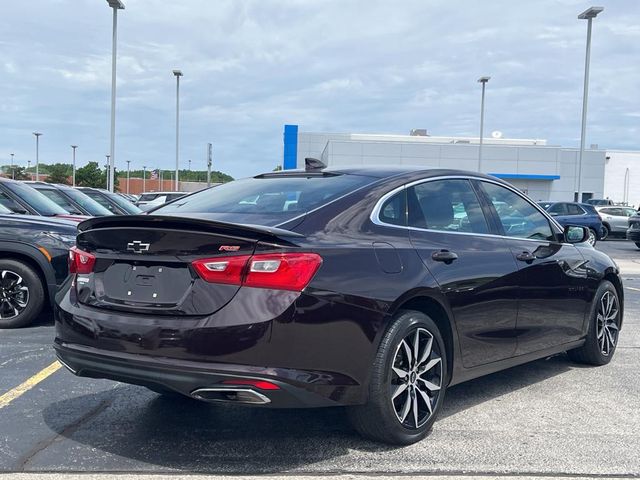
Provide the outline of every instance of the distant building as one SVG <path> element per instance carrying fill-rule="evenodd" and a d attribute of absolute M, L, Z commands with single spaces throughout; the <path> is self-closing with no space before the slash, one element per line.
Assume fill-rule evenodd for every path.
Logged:
<path fill-rule="evenodd" d="M 304 168 L 304 157 L 319 158 L 329 166 L 393 164 L 398 165 L 423 165 L 427 167 L 456 169 L 478 171 L 479 137 L 467 137 L 429 136 L 425 130 L 415 129 L 412 135 L 400 135 L 299 132 L 297 125 L 285 125 L 283 169 Z M 578 160 L 578 149 L 549 145 L 545 139 L 517 139 L 503 138 L 501 132 L 494 132 L 483 140 L 481 171 L 506 180 L 535 200 L 572 200 L 577 196 Z M 584 151 L 582 173 L 582 184 L 583 200 L 604 197 L 605 160 L 607 153 L 595 146 Z M 637 179 L 640 183 L 640 171 Z"/>

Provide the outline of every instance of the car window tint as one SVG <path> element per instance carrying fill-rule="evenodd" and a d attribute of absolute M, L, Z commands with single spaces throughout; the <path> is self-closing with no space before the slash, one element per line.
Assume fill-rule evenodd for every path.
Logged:
<path fill-rule="evenodd" d="M 575 204 L 567 204 L 567 208 L 569 216 L 570 215 L 583 215 L 586 213 L 584 209 L 580 206 Z"/>
<path fill-rule="evenodd" d="M 56 190 L 48 188 L 44 188 L 42 189 L 36 189 L 44 195 L 53 201 L 58 205 L 66 210 L 67 212 L 75 214 L 83 214 L 74 206 L 71 203 L 66 197 Z"/>
<path fill-rule="evenodd" d="M 600 212 L 607 215 L 616 215 L 616 210 L 618 209 L 608 208 L 604 208 L 600 209 Z"/>
<path fill-rule="evenodd" d="M 635 210 L 632 208 L 625 208 L 624 211 L 624 216 L 632 216 L 636 214 L 636 210 Z"/>
<path fill-rule="evenodd" d="M 404 189 L 385 201 L 380 209 L 379 218 L 382 222 L 394 225 L 406 226 L 406 192 Z"/>
<path fill-rule="evenodd" d="M 115 207 L 104 197 L 98 192 L 88 190 L 82 192 L 94 200 L 99 204 L 106 208 L 110 211 L 113 212 L 115 211 Z"/>
<path fill-rule="evenodd" d="M 502 186 L 486 182 L 481 182 L 490 200 L 493 204 L 504 229 L 506 235 L 521 238 L 545 240 L 554 240 L 554 236 L 547 218 L 530 203 L 522 197 Z"/>
<path fill-rule="evenodd" d="M 553 213 L 559 215 L 567 215 L 568 213 L 567 207 L 565 203 L 557 203 L 552 205 L 546 210 L 550 213 Z"/>
<path fill-rule="evenodd" d="M 475 193 L 469 181 L 461 179 L 431 181 L 416 185 L 407 189 L 407 200 L 410 226 L 435 230 L 474 233 L 488 233 L 488 226 L 485 218 Z"/>
<path fill-rule="evenodd" d="M 26 210 L 11 198 L 4 192 L 0 192 L 0 204 L 7 209 L 15 213 L 22 213 Z"/>

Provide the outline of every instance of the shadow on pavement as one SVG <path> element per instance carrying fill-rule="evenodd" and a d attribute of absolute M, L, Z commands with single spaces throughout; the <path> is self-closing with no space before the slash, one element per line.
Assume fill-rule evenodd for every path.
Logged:
<path fill-rule="evenodd" d="M 177 469 L 197 472 L 276 473 L 348 455 L 350 450 L 373 452 L 389 451 L 398 448 L 369 442 L 359 437 L 348 424 L 344 409 L 338 408 L 307 410 L 275 410 L 212 405 L 188 399 L 159 396 L 140 387 L 122 385 L 108 391 L 66 399 L 49 405 L 42 413 L 47 426 L 63 437 L 113 455 L 131 460 L 134 468 L 157 470 Z M 441 418 L 449 417 L 482 403 L 561 374 L 575 367 L 564 354 L 514 368 L 452 387 L 448 392 Z M 113 465 L 95 464 L 95 452 L 88 450 L 91 469 L 113 469 Z M 77 411 L 73 425 L 61 425 L 60 417 Z"/>

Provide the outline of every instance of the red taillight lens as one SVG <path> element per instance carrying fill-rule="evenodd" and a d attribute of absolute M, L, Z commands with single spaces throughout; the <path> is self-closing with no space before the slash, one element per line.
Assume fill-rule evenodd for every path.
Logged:
<path fill-rule="evenodd" d="M 229 379 L 221 382 L 226 385 L 251 386 L 264 390 L 279 390 L 280 388 L 279 386 L 273 383 L 266 381 L 262 380 L 244 379 Z"/>
<path fill-rule="evenodd" d="M 200 276 L 208 282 L 249 286 L 249 287 L 301 291 L 308 285 L 322 263 L 322 258 L 314 253 L 284 253 L 280 254 L 261 254 L 250 256 L 220 257 L 193 261 L 193 266 Z"/>
<path fill-rule="evenodd" d="M 250 256 L 244 255 L 242 256 L 224 257 L 196 260 L 192 264 L 199 275 L 207 282 L 224 284 L 241 285 L 245 267 Z"/>
<path fill-rule="evenodd" d="M 312 253 L 284 253 L 282 254 L 268 254 L 254 255 L 249 261 L 249 266 L 244 285 L 259 288 L 269 288 L 286 290 L 301 291 L 306 287 L 322 263 L 322 259 L 319 255 Z"/>
<path fill-rule="evenodd" d="M 95 264 L 96 258 L 95 256 L 87 252 L 81 250 L 75 246 L 70 248 L 68 264 L 70 273 L 88 274 L 92 272 Z"/>

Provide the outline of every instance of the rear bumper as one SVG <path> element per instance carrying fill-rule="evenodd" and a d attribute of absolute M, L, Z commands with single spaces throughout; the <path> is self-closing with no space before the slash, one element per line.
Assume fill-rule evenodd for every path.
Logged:
<path fill-rule="evenodd" d="M 136 355 L 117 352 L 107 352 L 84 346 L 67 344 L 57 341 L 54 345 L 58 358 L 65 367 L 77 376 L 84 377 L 109 379 L 126 383 L 174 391 L 200 400 L 204 400 L 202 391 L 214 391 L 225 395 L 212 397 L 212 401 L 229 403 L 259 405 L 276 408 L 319 407 L 336 406 L 340 404 L 317 393 L 311 392 L 266 373 L 270 369 L 228 364 L 208 364 L 161 358 L 146 358 Z M 276 386 L 280 389 L 266 389 L 240 384 L 236 387 L 229 383 L 235 380 L 265 380 Z M 233 400 L 238 391 L 254 393 L 250 396 L 263 401 L 253 401 Z"/>

